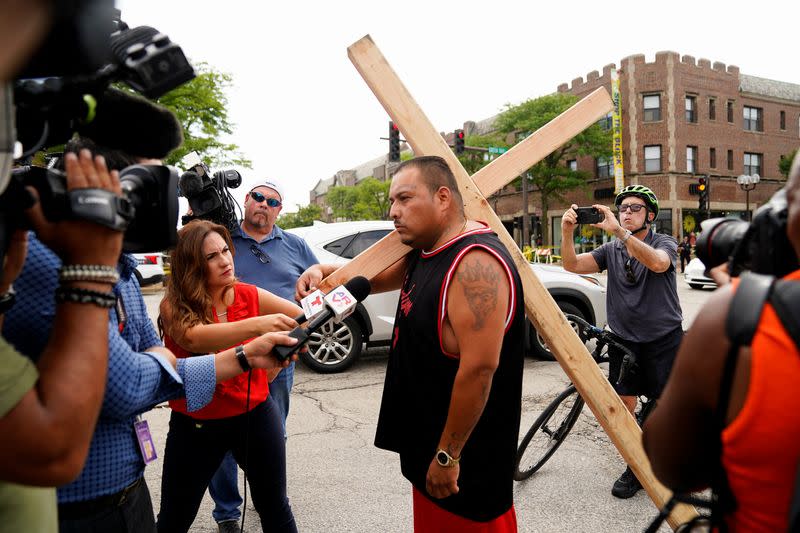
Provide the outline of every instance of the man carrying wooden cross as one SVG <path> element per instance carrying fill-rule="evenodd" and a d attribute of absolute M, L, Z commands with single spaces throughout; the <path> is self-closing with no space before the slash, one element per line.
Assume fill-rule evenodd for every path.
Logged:
<path fill-rule="evenodd" d="M 511 257 L 495 233 L 483 223 L 467 220 L 456 179 L 444 159 L 430 155 L 403 162 L 397 169 L 390 188 L 391 216 L 402 241 L 414 251 L 371 280 L 374 293 L 401 288 L 376 437 L 375 446 L 400 453 L 402 473 L 413 484 L 414 532 L 512 532 L 517 530 L 513 499 L 513 474 L 519 428 L 525 328 L 522 282 Z M 314 265 L 298 279 L 297 291 L 305 296 L 338 266 Z"/>

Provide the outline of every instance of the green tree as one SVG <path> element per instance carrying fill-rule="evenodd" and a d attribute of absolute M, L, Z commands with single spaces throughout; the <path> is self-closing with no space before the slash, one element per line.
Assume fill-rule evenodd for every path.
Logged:
<path fill-rule="evenodd" d="M 321 220 L 323 211 L 322 207 L 314 203 L 301 207 L 298 205 L 298 211 L 295 213 L 287 213 L 280 216 L 277 221 L 277 225 L 284 229 L 288 229 L 298 227 L 303 227 L 312 225 L 315 220 Z"/>
<path fill-rule="evenodd" d="M 792 162 L 797 154 L 798 149 L 796 149 L 787 155 L 781 155 L 779 162 L 779 170 L 781 174 L 784 178 L 788 178 L 791 167 Z"/>
<path fill-rule="evenodd" d="M 232 79 L 229 74 L 215 70 L 206 63 L 200 63 L 195 66 L 197 77 L 162 96 L 156 101 L 175 112 L 183 128 L 184 144 L 172 152 L 165 160 L 165 164 L 177 164 L 188 152 L 195 151 L 212 169 L 218 169 L 224 166 L 236 165 L 251 168 L 251 161 L 244 157 L 236 144 L 223 142 L 219 138 L 232 133 L 233 128 L 228 115 L 228 99 L 226 92 L 232 85 Z"/>
<path fill-rule="evenodd" d="M 373 220 L 377 219 L 384 220 L 388 219 L 389 210 L 390 206 L 389 201 L 389 194 L 390 182 L 387 181 L 383 182 L 371 176 L 361 181 L 355 188 L 358 200 L 354 208 L 354 214 L 356 219 L 363 220 Z"/>
<path fill-rule="evenodd" d="M 542 215 L 541 219 L 543 239 L 549 245 L 549 237 L 547 213 L 552 200 L 563 200 L 565 192 L 584 185 L 589 173 L 582 171 L 572 171 L 566 165 L 566 160 L 579 156 L 612 157 L 612 140 L 611 131 L 604 131 L 599 125 L 595 124 L 578 135 L 546 157 L 527 171 L 528 183 L 540 196 Z M 518 143 L 531 133 L 536 131 L 578 101 L 578 97 L 564 93 L 557 93 L 526 101 L 517 105 L 507 105 L 505 111 L 499 115 L 495 123 L 495 127 L 499 133 L 516 135 Z"/>
<path fill-rule="evenodd" d="M 336 186 L 329 189 L 325 197 L 326 204 L 330 207 L 333 219 L 352 220 L 356 218 L 355 207 L 359 200 L 357 192 L 353 186 Z"/>

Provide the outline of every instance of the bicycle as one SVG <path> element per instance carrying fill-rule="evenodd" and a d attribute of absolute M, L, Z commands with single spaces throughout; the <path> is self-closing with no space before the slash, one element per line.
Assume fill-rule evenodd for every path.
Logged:
<path fill-rule="evenodd" d="M 514 480 L 519 481 L 527 479 L 541 468 L 559 448 L 575 425 L 582 411 L 585 402 L 573 384 L 571 384 L 553 400 L 552 400 L 531 426 L 520 443 L 518 449 L 515 464 Z M 574 315 L 567 315 L 568 320 L 573 323 L 577 333 L 584 343 L 595 339 L 596 343 L 591 355 L 597 364 L 609 361 L 608 347 L 612 346 L 623 353 L 623 361 L 619 379 L 621 381 L 635 363 L 635 355 L 621 343 L 619 337 L 610 331 L 599 328 Z M 644 420 L 655 405 L 655 401 L 643 401 L 643 405 L 637 416 L 637 420 Z"/>

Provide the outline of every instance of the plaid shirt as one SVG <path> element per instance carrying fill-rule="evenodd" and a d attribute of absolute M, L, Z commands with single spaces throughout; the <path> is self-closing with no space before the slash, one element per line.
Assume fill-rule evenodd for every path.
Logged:
<path fill-rule="evenodd" d="M 108 329 L 109 339 L 108 375 L 103 403 L 84 469 L 76 480 L 58 489 L 58 498 L 61 503 L 88 500 L 120 491 L 143 475 L 144 467 L 134 429 L 135 417 L 163 401 L 186 395 L 192 410 L 199 409 L 212 399 L 216 381 L 213 355 L 190 358 L 179 362 L 177 374 L 167 361 L 157 354 L 144 352 L 147 348 L 162 345 L 148 316 L 138 282 L 133 274 L 137 262 L 130 256 L 123 255 L 119 261 L 120 281 L 113 289 L 124 310 L 124 314 L 111 309 Z M 58 284 L 58 271 L 62 262 L 31 233 L 28 254 L 23 271 L 14 284 L 18 302 L 7 315 L 4 327 L 5 338 L 22 352 L 36 360 L 43 350 L 50 335 L 55 311 L 54 292 Z M 124 316 L 124 323 L 120 323 L 120 316 Z M 155 439 L 166 437 L 154 435 Z"/>

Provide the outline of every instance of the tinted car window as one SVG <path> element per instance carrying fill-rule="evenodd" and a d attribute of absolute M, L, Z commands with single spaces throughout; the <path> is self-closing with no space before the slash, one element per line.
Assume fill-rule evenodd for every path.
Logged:
<path fill-rule="evenodd" d="M 347 259 L 352 259 L 389 233 L 391 229 L 382 229 L 362 232 L 339 239 L 328 244 L 324 248 L 328 251 Z"/>

